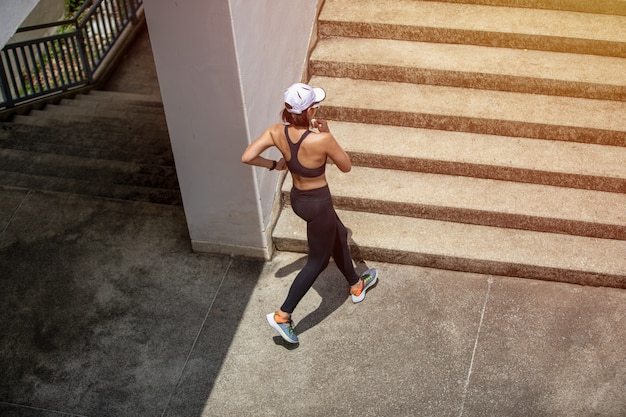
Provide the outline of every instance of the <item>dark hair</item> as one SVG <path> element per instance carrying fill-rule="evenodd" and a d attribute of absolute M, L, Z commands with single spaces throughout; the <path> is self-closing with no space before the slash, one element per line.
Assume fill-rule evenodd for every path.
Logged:
<path fill-rule="evenodd" d="M 309 122 L 308 117 L 306 111 L 301 114 L 294 114 L 288 112 L 288 108 L 292 108 L 289 104 L 285 103 L 285 107 L 282 111 L 282 118 L 283 122 L 288 123 L 293 126 L 303 127 L 308 128 L 309 126 Z"/>

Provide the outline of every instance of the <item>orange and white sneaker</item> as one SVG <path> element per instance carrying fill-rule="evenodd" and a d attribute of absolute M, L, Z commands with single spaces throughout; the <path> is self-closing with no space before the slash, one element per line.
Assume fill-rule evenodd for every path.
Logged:
<path fill-rule="evenodd" d="M 366 291 L 370 288 L 376 284 L 377 280 L 378 273 L 375 268 L 370 268 L 364 272 L 361 276 L 361 287 L 356 290 L 351 289 L 350 291 L 353 303 L 358 303 L 362 301 L 365 297 Z"/>
<path fill-rule="evenodd" d="M 293 323 L 291 319 L 285 321 L 276 313 L 270 313 L 265 316 L 269 325 L 278 332 L 283 339 L 289 343 L 297 344 L 299 341 L 297 336 L 294 331 L 293 327 Z"/>

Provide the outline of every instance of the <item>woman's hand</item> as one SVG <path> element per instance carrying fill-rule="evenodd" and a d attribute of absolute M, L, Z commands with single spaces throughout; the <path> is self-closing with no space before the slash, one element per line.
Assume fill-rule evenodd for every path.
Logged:
<path fill-rule="evenodd" d="M 285 158 L 280 158 L 277 162 L 276 168 L 274 169 L 282 171 L 287 169 L 287 165 L 285 160 L 283 159 Z"/>
<path fill-rule="evenodd" d="M 312 121 L 313 127 L 318 129 L 320 133 L 321 132 L 330 132 L 327 120 L 319 119 L 313 119 Z"/>

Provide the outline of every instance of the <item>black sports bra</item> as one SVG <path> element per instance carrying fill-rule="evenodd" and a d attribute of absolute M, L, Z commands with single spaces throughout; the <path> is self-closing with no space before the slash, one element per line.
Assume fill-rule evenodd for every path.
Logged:
<path fill-rule="evenodd" d="M 297 157 L 300 146 L 302 142 L 311 132 L 308 130 L 302 135 L 298 142 L 294 144 L 289 137 L 287 124 L 285 125 L 284 132 L 290 149 L 291 159 L 286 163 L 291 173 L 301 177 L 312 178 L 317 177 L 325 173 L 326 163 L 322 164 L 320 167 L 312 169 L 302 166 Z"/>

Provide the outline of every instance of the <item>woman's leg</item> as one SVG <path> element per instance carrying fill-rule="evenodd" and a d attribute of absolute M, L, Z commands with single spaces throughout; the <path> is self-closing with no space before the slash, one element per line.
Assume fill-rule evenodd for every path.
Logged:
<path fill-rule="evenodd" d="M 338 268 L 342 273 L 350 286 L 353 286 L 359 282 L 360 278 L 355 270 L 348 242 L 348 233 L 346 228 L 336 214 L 335 215 L 336 233 L 333 248 L 333 258 Z"/>
<path fill-rule="evenodd" d="M 372 268 L 368 269 L 363 275 L 359 276 L 355 270 L 348 243 L 348 238 L 347 230 L 337 215 L 336 222 L 337 231 L 333 251 L 333 256 L 338 267 L 340 269 L 350 286 L 350 292 L 353 302 L 357 303 L 362 301 L 365 296 L 366 290 L 372 287 L 376 283 L 378 274 L 376 270 Z"/>
<path fill-rule="evenodd" d="M 292 206 L 297 215 L 307 221 L 307 238 L 309 251 L 306 265 L 297 275 L 291 286 L 287 297 L 280 310 L 285 313 L 291 314 L 301 300 L 311 287 L 319 275 L 327 266 L 332 253 L 337 229 L 335 221 L 336 217 L 330 198 L 318 199 L 309 199 L 302 197 L 292 198 Z"/>

